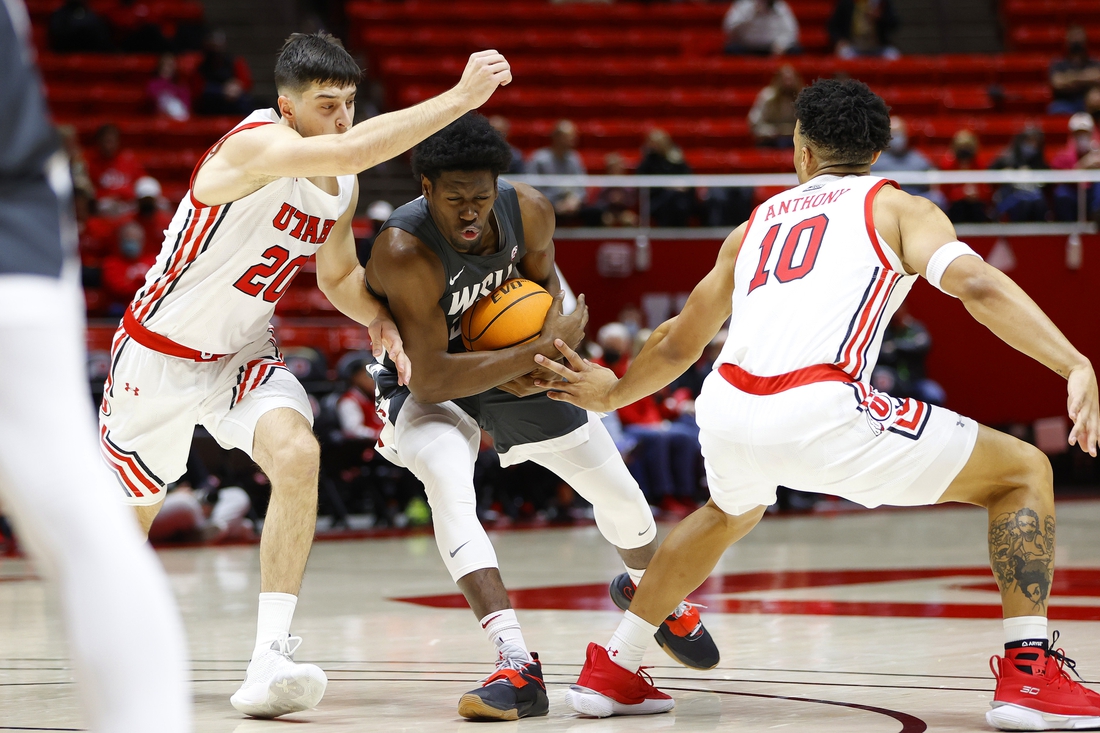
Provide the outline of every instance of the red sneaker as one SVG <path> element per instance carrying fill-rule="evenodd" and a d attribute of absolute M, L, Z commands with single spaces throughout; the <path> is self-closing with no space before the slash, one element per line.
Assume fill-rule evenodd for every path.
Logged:
<path fill-rule="evenodd" d="M 1100 694 L 1071 679 L 1065 667 L 1075 671 L 1075 663 L 1066 657 L 1062 649 L 1048 651 L 1041 647 L 1026 647 L 1007 650 L 1004 657 L 993 656 L 989 663 L 998 682 L 991 710 L 986 713 L 987 723 L 1001 730 L 1030 731 L 1061 730 L 1083 730 L 1100 728 Z"/>
<path fill-rule="evenodd" d="M 663 713 L 673 709 L 675 704 L 673 699 L 653 686 L 651 678 L 641 670 L 633 674 L 611 660 L 605 648 L 595 643 L 590 643 L 587 648 L 586 661 L 578 680 L 566 693 L 567 702 L 578 713 L 602 718 L 614 715 L 633 715 Z"/>

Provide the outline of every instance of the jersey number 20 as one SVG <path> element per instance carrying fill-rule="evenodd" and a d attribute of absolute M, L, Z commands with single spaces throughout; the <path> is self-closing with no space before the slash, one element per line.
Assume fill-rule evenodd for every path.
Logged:
<path fill-rule="evenodd" d="M 829 220 L 823 213 L 795 224 L 784 239 L 774 271 L 774 276 L 781 284 L 800 279 L 808 274 L 814 267 Z M 777 224 L 769 229 L 760 245 L 761 251 L 760 261 L 755 274 L 749 285 L 749 293 L 766 283 L 771 273 L 766 268 L 782 225 Z M 800 263 L 796 265 L 793 260 L 806 231 L 810 231 Z"/>
<path fill-rule="evenodd" d="M 268 262 L 255 265 L 250 268 L 234 283 L 234 287 L 250 296 L 255 297 L 262 293 L 265 301 L 275 303 L 286 290 L 293 278 L 310 258 L 304 255 L 289 259 L 290 252 L 283 247 L 275 245 L 268 248 L 262 255 Z"/>

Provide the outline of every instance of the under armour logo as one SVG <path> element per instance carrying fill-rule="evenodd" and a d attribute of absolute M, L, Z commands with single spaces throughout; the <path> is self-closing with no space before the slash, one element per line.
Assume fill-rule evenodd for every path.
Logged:
<path fill-rule="evenodd" d="M 134 396 L 138 396 L 139 392 L 139 388 L 135 386 L 131 387 L 129 383 L 127 382 L 124 389 L 128 392 L 132 391 Z"/>
<path fill-rule="evenodd" d="M 290 692 L 290 685 L 287 680 L 283 680 L 275 684 L 275 687 L 278 687 L 284 694 Z"/>
<path fill-rule="evenodd" d="M 613 657 L 617 656 L 619 650 L 615 649 L 609 649 L 608 651 L 609 655 Z"/>

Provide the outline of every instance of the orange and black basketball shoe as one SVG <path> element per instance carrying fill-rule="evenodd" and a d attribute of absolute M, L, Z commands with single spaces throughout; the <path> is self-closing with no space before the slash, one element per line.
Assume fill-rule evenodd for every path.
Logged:
<path fill-rule="evenodd" d="M 679 604 L 672 614 L 666 618 L 655 633 L 654 637 L 663 650 L 679 663 L 690 668 L 705 670 L 716 667 L 720 660 L 720 654 L 712 637 L 703 625 L 697 606 L 685 600 Z M 614 603 L 622 610 L 629 610 L 636 588 L 628 573 L 622 573 L 610 583 L 609 593 Z"/>
<path fill-rule="evenodd" d="M 1046 646 L 1024 645 L 1006 650 L 1004 657 L 994 655 L 989 662 L 997 681 L 997 685 L 991 710 L 986 713 L 987 723 L 1001 730 L 1030 731 L 1063 730 L 1100 730 L 1100 694 L 1073 680 L 1066 669 L 1074 670 L 1075 663 L 1066 657 L 1062 649 L 1049 650 Z M 1055 631 L 1054 643 L 1058 635 Z"/>
<path fill-rule="evenodd" d="M 521 718 L 547 715 L 549 706 L 541 665 L 537 653 L 531 653 L 531 661 L 524 663 L 503 659 L 499 662 L 497 671 L 483 681 L 482 686 L 463 695 L 459 701 L 458 712 L 462 717 L 475 720 L 517 720 Z"/>

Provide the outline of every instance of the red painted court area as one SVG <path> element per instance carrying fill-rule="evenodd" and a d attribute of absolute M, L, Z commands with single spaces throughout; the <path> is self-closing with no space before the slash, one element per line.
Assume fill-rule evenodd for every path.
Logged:
<path fill-rule="evenodd" d="M 988 603 L 966 603 L 891 601 L 841 601 L 829 599 L 739 598 L 739 594 L 811 588 L 825 589 L 845 586 L 939 579 L 950 579 L 943 587 L 947 590 L 998 592 L 989 567 L 960 567 L 953 568 L 816 570 L 727 574 L 710 578 L 690 597 L 691 601 L 707 606 L 708 612 L 796 615 L 817 615 L 938 618 L 1001 618 L 1001 607 L 992 594 Z M 1048 617 L 1053 620 L 1100 620 L 1100 568 L 1069 568 L 1056 570 Z M 509 597 L 515 608 L 549 610 L 615 610 L 604 583 L 510 590 Z M 460 593 L 442 595 L 398 598 L 394 600 L 438 608 L 465 608 L 468 604 Z M 1080 605 L 1058 605 L 1059 597 L 1092 598 L 1096 603 Z"/>

